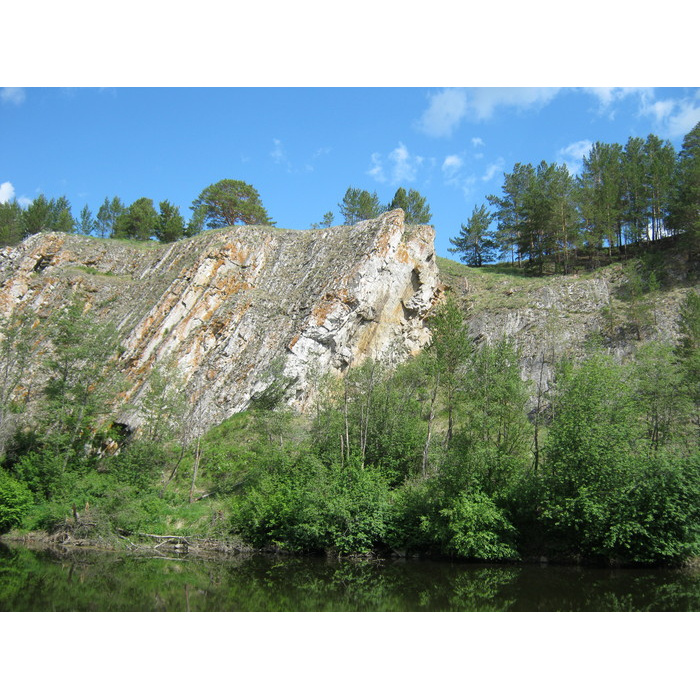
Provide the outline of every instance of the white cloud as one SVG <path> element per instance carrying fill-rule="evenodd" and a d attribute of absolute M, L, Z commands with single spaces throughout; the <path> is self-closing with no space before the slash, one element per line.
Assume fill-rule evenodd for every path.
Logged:
<path fill-rule="evenodd" d="M 696 93 L 692 96 L 679 99 L 670 98 L 666 99 L 656 99 L 654 88 L 644 87 L 589 87 L 582 90 L 598 99 L 600 113 L 607 113 L 610 118 L 614 118 L 616 114 L 616 106 L 623 100 L 630 97 L 636 97 L 638 101 L 638 116 L 648 117 L 652 120 L 654 129 L 658 135 L 667 138 L 677 138 L 683 136 L 691 130 L 700 119 L 700 94 Z"/>
<path fill-rule="evenodd" d="M 593 144 L 590 140 L 580 140 L 560 149 L 557 154 L 557 161 L 562 164 L 566 165 L 571 175 L 576 175 L 580 173 L 582 166 L 582 159 L 589 154 Z"/>
<path fill-rule="evenodd" d="M 674 100 L 657 100 L 657 101 L 646 103 L 642 105 L 642 113 L 653 117 L 658 123 L 668 119 L 674 111 L 676 104 Z"/>
<path fill-rule="evenodd" d="M 505 107 L 515 108 L 520 110 L 541 108 L 555 98 L 562 88 L 536 87 L 497 87 L 477 88 L 473 89 L 470 102 L 470 111 L 476 120 L 480 121 L 490 119 L 496 110 Z"/>
<path fill-rule="evenodd" d="M 389 181 L 393 184 L 404 182 L 411 182 L 416 179 L 418 172 L 424 161 L 424 157 L 411 155 L 408 149 L 403 143 L 399 142 L 398 146 L 389 153 L 387 157 L 388 165 L 387 163 L 388 175 L 385 171 L 384 163 L 381 154 L 375 152 L 371 156 L 371 168 L 366 172 L 378 182 L 385 182 Z"/>
<path fill-rule="evenodd" d="M 430 95 L 428 107 L 418 120 L 418 128 L 430 136 L 439 137 L 449 137 L 466 117 L 474 121 L 484 121 L 490 119 L 497 110 L 505 107 L 523 110 L 539 108 L 551 101 L 562 88 L 537 87 L 529 88 L 514 87 L 510 88 L 497 88 L 446 88 L 437 93 Z M 475 147 L 484 145 L 481 138 L 473 138 L 472 143 Z"/>
<path fill-rule="evenodd" d="M 453 177 L 459 169 L 461 169 L 463 162 L 462 158 L 458 155 L 452 154 L 454 155 L 449 155 L 445 158 L 441 167 L 443 172 L 448 177 Z"/>
<path fill-rule="evenodd" d="M 481 147 L 483 147 L 485 144 L 482 138 L 478 137 L 473 137 L 471 140 L 472 145 L 476 148 Z"/>
<path fill-rule="evenodd" d="M 488 182 L 493 179 L 498 175 L 503 172 L 504 164 L 503 158 L 498 158 L 496 161 L 488 165 L 484 174 L 480 179 L 484 182 Z"/>
<path fill-rule="evenodd" d="M 0 203 L 6 203 L 13 199 L 15 195 L 15 191 L 14 187 L 11 182 L 7 181 L 0 184 Z"/>
<path fill-rule="evenodd" d="M 678 105 L 677 111 L 668 118 L 668 131 L 670 138 L 684 136 L 691 131 L 696 124 L 700 121 L 700 103 L 696 104 L 689 102 Z"/>
<path fill-rule="evenodd" d="M 587 93 L 596 97 L 599 103 L 600 110 L 603 112 L 608 111 L 616 103 L 628 97 L 636 95 L 643 99 L 653 96 L 653 89 L 646 87 L 586 87 L 582 88 L 583 92 Z M 610 115 L 614 115 L 613 111 Z"/>
<path fill-rule="evenodd" d="M 411 156 L 404 144 L 400 142 L 397 148 L 389 154 L 388 159 L 393 162 L 392 175 L 392 182 L 397 183 L 403 181 L 411 181 L 415 180 L 418 170 L 424 159 L 419 156 Z"/>
<path fill-rule="evenodd" d="M 379 153 L 374 153 L 371 155 L 371 159 L 372 167 L 366 172 L 378 182 L 386 182 L 386 177 L 384 174 L 381 156 Z"/>
<path fill-rule="evenodd" d="M 676 138 L 684 136 L 700 121 L 700 97 L 697 92 L 693 97 L 679 99 L 653 100 L 643 99 L 640 109 L 640 114 L 651 117 L 660 136 L 668 138 Z"/>
<path fill-rule="evenodd" d="M 0 89 L 0 101 L 3 103 L 12 104 L 19 107 L 26 99 L 26 94 L 24 88 L 14 87 L 4 87 Z"/>
<path fill-rule="evenodd" d="M 419 119 L 418 127 L 428 135 L 436 137 L 443 137 L 450 136 L 462 120 L 467 115 L 467 95 L 465 90 L 461 88 L 447 88 L 429 97 L 429 106 Z"/>
<path fill-rule="evenodd" d="M 465 198 L 472 195 L 474 186 L 478 179 L 472 174 L 465 174 L 464 169 L 465 162 L 462 155 L 452 154 L 445 157 L 441 166 L 441 170 L 444 177 L 444 183 L 448 186 L 461 190 Z"/>

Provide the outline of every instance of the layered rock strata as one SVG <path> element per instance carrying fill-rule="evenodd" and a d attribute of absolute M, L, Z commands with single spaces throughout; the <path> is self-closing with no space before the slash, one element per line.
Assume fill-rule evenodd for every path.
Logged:
<path fill-rule="evenodd" d="M 393 364 L 420 350 L 430 339 L 424 320 L 442 295 L 435 258 L 433 229 L 428 226 L 405 227 L 403 211 L 396 210 L 357 225 L 305 231 L 246 226 L 218 230 L 169 245 L 141 244 L 55 233 L 33 235 L 16 248 L 0 251 L 0 313 L 6 317 L 17 311 L 31 314 L 40 328 L 77 293 L 85 298 L 89 310 L 100 320 L 116 324 L 123 349 L 121 360 L 128 387 L 123 399 L 137 405 L 153 368 L 171 362 L 179 369 L 189 398 L 197 401 L 205 423 L 210 426 L 243 409 L 277 377 L 288 387 L 287 403 L 302 411 L 312 405 L 317 378 L 329 372 L 340 374 L 369 357 Z M 128 423 L 139 425 L 137 410 L 125 416 Z"/>

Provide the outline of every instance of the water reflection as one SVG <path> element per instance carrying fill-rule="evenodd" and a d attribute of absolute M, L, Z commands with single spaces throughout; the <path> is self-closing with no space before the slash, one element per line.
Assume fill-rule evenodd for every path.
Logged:
<path fill-rule="evenodd" d="M 130 554 L 73 551 L 69 553 L 0 547 L 0 611 L 695 611 L 700 610 L 700 572 L 694 571 L 650 570 L 607 570 L 570 567 L 492 566 L 430 561 L 329 561 L 311 558 L 244 556 L 214 560 L 143 557 Z"/>

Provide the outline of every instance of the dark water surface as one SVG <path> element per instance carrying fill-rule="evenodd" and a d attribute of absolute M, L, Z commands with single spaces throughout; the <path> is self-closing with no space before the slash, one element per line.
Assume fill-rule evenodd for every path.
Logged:
<path fill-rule="evenodd" d="M 700 570 L 602 569 L 564 566 L 492 565 L 410 560 L 372 561 L 328 561 L 324 559 L 241 555 L 224 559 L 170 558 L 84 550 L 65 552 L 0 546 L 0 611 L 452 611 L 700 611 Z"/>

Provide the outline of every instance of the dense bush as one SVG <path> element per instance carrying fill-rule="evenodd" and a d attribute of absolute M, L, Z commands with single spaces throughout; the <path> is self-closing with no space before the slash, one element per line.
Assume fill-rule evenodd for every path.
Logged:
<path fill-rule="evenodd" d="M 677 562 L 697 550 L 700 519 L 700 476 L 698 456 L 684 457 L 659 454 L 644 431 L 643 406 L 637 404 L 628 372 L 607 357 L 596 355 L 575 369 L 569 369 L 560 380 L 560 394 L 555 404 L 555 417 L 549 433 L 547 462 L 541 492 L 541 516 L 548 533 L 549 546 L 561 551 L 585 557 L 638 563 Z"/>
<path fill-rule="evenodd" d="M 341 554 L 367 553 L 384 539 L 389 502 L 389 484 L 379 470 L 352 462 L 346 465 L 333 464 L 325 465 L 312 455 L 305 455 L 293 463 L 281 465 L 258 474 L 242 496 L 233 502 L 232 524 L 235 531 L 257 547 L 277 546 L 294 551 L 316 551 L 333 550 Z"/>
<path fill-rule="evenodd" d="M 440 510 L 438 521 L 428 521 L 427 528 L 434 531 L 434 536 L 445 553 L 467 558 L 484 560 L 518 558 L 518 554 L 513 545 L 515 530 L 501 509 L 486 495 L 477 491 L 472 493 L 462 492 L 450 503 L 449 507 Z"/>
<path fill-rule="evenodd" d="M 10 476 L 4 470 L 0 469 L 0 534 L 20 525 L 23 518 L 29 510 L 33 502 L 33 498 L 26 486 Z"/>

